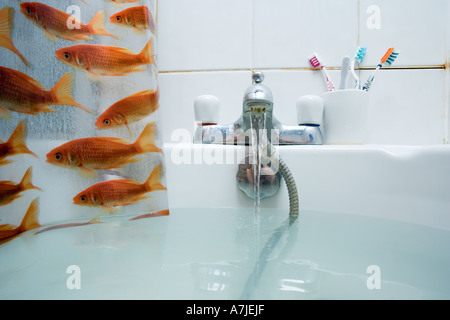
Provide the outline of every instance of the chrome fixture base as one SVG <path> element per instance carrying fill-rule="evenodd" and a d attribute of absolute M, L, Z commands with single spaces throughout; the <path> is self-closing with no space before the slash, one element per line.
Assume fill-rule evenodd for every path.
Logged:
<path fill-rule="evenodd" d="M 249 145 L 248 137 L 252 134 L 247 130 L 251 129 L 250 114 L 265 114 L 265 129 L 267 133 L 268 140 L 275 145 L 323 145 L 323 137 L 320 125 L 314 124 L 290 125 L 286 125 L 277 120 L 273 115 L 273 98 L 271 90 L 266 86 L 261 83 L 264 79 L 264 74 L 259 71 L 255 71 L 252 75 L 253 84 L 247 88 L 244 95 L 243 102 L 243 112 L 239 119 L 232 124 L 224 125 L 218 125 L 217 122 L 203 123 L 199 124 L 194 135 L 194 143 L 199 144 L 216 144 Z"/>
<path fill-rule="evenodd" d="M 260 140 L 266 142 L 270 153 L 273 145 L 323 145 L 323 135 L 319 124 L 305 124 L 294 126 L 284 125 L 273 116 L 273 98 L 271 90 L 262 83 L 264 76 L 263 72 L 255 71 L 252 76 L 252 85 L 248 87 L 244 94 L 242 115 L 234 123 L 226 125 L 218 125 L 214 115 L 218 115 L 218 100 L 206 100 L 197 104 L 196 115 L 199 109 L 205 111 L 203 117 L 198 117 L 199 124 L 194 135 L 194 143 L 199 144 L 242 145 L 251 145 L 253 137 L 257 134 Z M 279 190 L 282 176 L 278 169 L 278 164 L 272 165 L 261 164 L 260 189 L 260 199 L 273 195 Z M 249 155 L 240 163 L 236 177 L 238 186 L 251 198 L 255 198 L 254 191 L 254 166 L 250 160 L 255 155 Z M 257 126 L 256 133 L 252 129 L 252 120 L 256 117 L 262 119 L 261 126 Z M 210 103 L 207 101 L 215 101 Z"/>

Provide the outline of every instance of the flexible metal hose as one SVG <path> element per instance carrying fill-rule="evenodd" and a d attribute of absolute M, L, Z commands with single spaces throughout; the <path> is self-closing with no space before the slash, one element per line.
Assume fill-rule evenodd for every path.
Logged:
<path fill-rule="evenodd" d="M 299 204 L 298 193 L 296 185 L 295 180 L 293 177 L 291 172 L 283 160 L 284 159 L 278 158 L 279 169 L 281 174 L 285 181 L 288 190 L 289 200 L 289 215 L 292 216 L 298 216 L 299 212 Z"/>
<path fill-rule="evenodd" d="M 299 204 L 298 191 L 296 185 L 295 180 L 290 170 L 282 158 L 278 154 L 274 148 L 274 146 L 269 143 L 264 147 L 265 152 L 261 153 L 264 159 L 268 164 L 269 160 L 272 164 L 278 164 L 278 169 L 285 181 L 288 190 L 289 202 L 289 216 L 295 219 L 291 219 L 292 223 L 297 217 L 299 213 Z M 268 151 L 270 147 L 270 153 Z"/>

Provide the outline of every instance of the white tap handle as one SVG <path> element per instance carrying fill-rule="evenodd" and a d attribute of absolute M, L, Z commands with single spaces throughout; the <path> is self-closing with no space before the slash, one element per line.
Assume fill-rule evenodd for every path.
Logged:
<path fill-rule="evenodd" d="M 297 111 L 297 123 L 300 125 L 306 125 L 304 124 L 313 125 L 321 125 L 323 116 L 324 104 L 323 100 L 320 96 L 312 95 L 306 95 L 298 98 L 296 105 Z"/>
<path fill-rule="evenodd" d="M 195 120 L 200 123 L 217 124 L 219 119 L 220 105 L 220 101 L 216 96 L 210 95 L 201 95 L 194 100 L 194 104 Z"/>

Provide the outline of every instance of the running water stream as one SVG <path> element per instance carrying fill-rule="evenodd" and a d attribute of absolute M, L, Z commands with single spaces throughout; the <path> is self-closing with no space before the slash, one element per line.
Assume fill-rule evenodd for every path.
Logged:
<path fill-rule="evenodd" d="M 252 141 L 251 140 L 252 148 L 252 152 L 253 156 L 249 157 L 252 159 L 252 163 L 254 167 L 253 173 L 254 175 L 254 205 L 255 215 L 257 218 L 260 214 L 260 204 L 261 196 L 260 192 L 261 174 L 261 156 L 262 150 L 264 146 L 267 142 L 267 138 L 265 134 L 266 130 L 265 129 L 266 121 L 265 113 L 255 113 L 250 116 L 251 123 Z"/>
<path fill-rule="evenodd" d="M 251 135 L 251 153 L 249 157 L 249 164 L 253 164 L 253 179 L 254 201 L 254 224 L 255 234 L 254 251 L 256 255 L 254 258 L 256 263 L 253 272 L 250 274 L 241 299 L 250 299 L 255 292 L 260 275 L 262 271 L 261 264 L 259 260 L 262 244 L 260 206 L 261 196 L 260 191 L 262 159 L 261 155 L 264 145 L 267 144 L 267 135 L 263 134 L 267 131 L 265 130 L 266 120 L 265 113 L 253 113 L 250 115 Z"/>
<path fill-rule="evenodd" d="M 261 201 L 260 187 L 262 167 L 262 156 L 263 150 L 269 154 L 273 151 L 269 140 L 267 134 L 265 113 L 252 113 L 250 118 L 252 137 L 251 141 L 252 149 L 252 154 L 250 158 L 254 167 L 254 208 L 255 212 L 254 216 L 255 238 L 255 252 L 257 255 L 255 258 L 255 265 L 251 273 L 248 278 L 240 299 L 251 299 L 260 294 L 259 289 L 259 281 L 261 277 L 273 251 L 283 237 L 290 237 L 289 227 L 297 220 L 298 212 L 292 211 L 292 203 L 290 203 L 290 210 L 288 218 L 278 227 L 274 229 L 266 242 L 262 245 L 263 236 L 261 233 L 261 216 L 260 199 Z M 285 178 L 290 180 L 291 184 L 295 183 L 288 173 Z M 296 196 L 297 193 L 295 185 L 291 185 L 287 187 L 294 190 Z M 289 170 L 284 167 L 284 175 Z M 267 160 L 268 155 L 266 154 L 263 161 Z M 281 165 L 278 162 L 277 166 Z M 296 232 L 293 232 L 294 237 Z M 289 199 L 291 201 L 296 199 Z"/>

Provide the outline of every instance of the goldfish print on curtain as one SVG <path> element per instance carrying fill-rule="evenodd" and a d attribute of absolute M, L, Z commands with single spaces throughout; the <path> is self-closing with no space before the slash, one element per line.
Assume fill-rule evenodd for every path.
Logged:
<path fill-rule="evenodd" d="M 70 227 L 80 227 L 102 222 L 102 217 L 130 216 L 130 221 L 169 215 L 163 151 L 159 125 L 159 89 L 157 81 L 155 0 L 44 0 L 35 2 L 3 1 L 0 14 L 0 244 L 5 243 L 32 229 L 38 229 L 33 236 Z M 76 6 L 79 17 L 70 11 Z"/>

